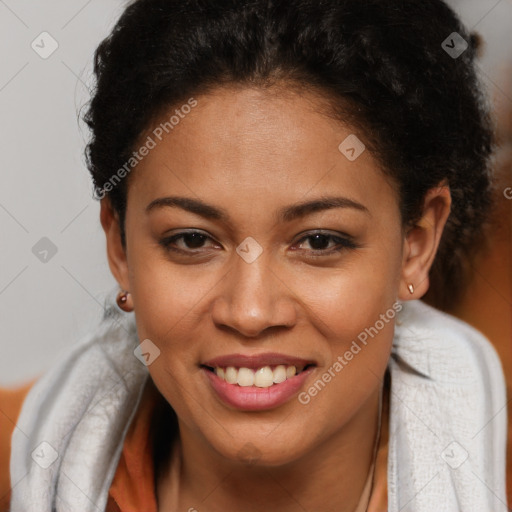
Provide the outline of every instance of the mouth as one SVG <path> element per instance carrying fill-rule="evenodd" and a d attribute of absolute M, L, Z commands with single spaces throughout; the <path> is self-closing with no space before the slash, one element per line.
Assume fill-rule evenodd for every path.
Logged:
<path fill-rule="evenodd" d="M 282 383 L 302 373 L 315 366 L 312 362 L 307 364 L 295 365 L 286 364 L 266 365 L 257 368 L 229 366 L 214 366 L 200 365 L 205 369 L 210 372 L 215 374 L 219 379 L 229 384 L 244 387 L 269 388 Z"/>
<path fill-rule="evenodd" d="M 206 361 L 199 365 L 206 380 L 214 394 L 226 405 L 237 410 L 250 411 L 263 411 L 277 408 L 289 401 L 303 387 L 317 366 L 315 361 L 300 358 L 276 353 L 266 353 L 252 356 L 237 354 L 222 356 Z"/>

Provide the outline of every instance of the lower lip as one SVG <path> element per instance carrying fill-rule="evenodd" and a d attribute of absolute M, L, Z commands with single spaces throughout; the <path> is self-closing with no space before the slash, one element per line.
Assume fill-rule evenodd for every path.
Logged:
<path fill-rule="evenodd" d="M 258 411 L 272 409 L 277 407 L 285 403 L 298 392 L 308 377 L 313 371 L 315 367 L 311 367 L 292 377 L 279 384 L 275 384 L 267 388 L 261 388 L 253 386 L 244 387 L 236 384 L 230 384 L 220 378 L 213 372 L 203 367 L 202 370 L 206 375 L 211 385 L 223 402 L 239 410 L 252 411 Z"/>

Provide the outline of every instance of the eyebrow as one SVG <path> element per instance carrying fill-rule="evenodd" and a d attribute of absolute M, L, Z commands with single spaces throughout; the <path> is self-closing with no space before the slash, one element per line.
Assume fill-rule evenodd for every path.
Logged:
<path fill-rule="evenodd" d="M 277 213 L 277 219 L 281 222 L 290 222 L 296 219 L 304 217 L 311 214 L 326 210 L 337 208 L 348 208 L 357 210 L 365 213 L 371 217 L 369 210 L 362 204 L 349 198 L 336 196 L 326 196 L 313 200 L 299 203 L 282 208 Z M 146 208 L 146 214 L 155 209 L 165 207 L 177 207 L 207 219 L 221 221 L 226 223 L 230 223 L 230 217 L 226 210 L 206 203 L 200 200 L 186 197 L 174 196 L 169 196 L 155 199 L 148 204 Z"/>

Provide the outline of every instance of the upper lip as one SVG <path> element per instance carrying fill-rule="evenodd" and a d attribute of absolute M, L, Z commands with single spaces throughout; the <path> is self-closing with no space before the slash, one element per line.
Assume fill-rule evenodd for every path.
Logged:
<path fill-rule="evenodd" d="M 207 366 L 212 368 L 219 367 L 226 367 L 231 366 L 240 368 L 241 367 L 256 369 L 266 366 L 281 365 L 293 365 L 297 367 L 304 367 L 315 363 L 314 361 L 301 358 L 295 356 L 277 353 L 262 353 L 255 355 L 233 354 L 219 356 L 202 363 L 203 366 Z"/>

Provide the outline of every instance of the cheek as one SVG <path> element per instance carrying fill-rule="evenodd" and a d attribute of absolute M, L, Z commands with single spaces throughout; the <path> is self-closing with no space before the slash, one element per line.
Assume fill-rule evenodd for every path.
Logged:
<path fill-rule="evenodd" d="M 305 406 L 311 422 L 317 424 L 315 418 L 323 411 L 329 410 L 330 420 L 322 428 L 326 429 L 325 435 L 332 433 L 341 425 L 347 422 L 379 388 L 390 357 L 394 333 L 395 318 L 400 307 L 399 303 L 395 302 L 394 286 L 386 282 L 368 281 L 353 274 L 352 278 L 339 279 L 336 285 L 330 284 L 322 298 L 322 302 L 318 302 L 311 317 L 324 338 L 325 353 L 329 353 L 324 365 L 319 368 L 315 378 L 299 397 L 299 402 Z M 366 283 L 362 288 L 347 287 L 351 283 L 355 285 Z"/>
<path fill-rule="evenodd" d="M 401 264 L 400 251 L 395 248 L 391 250 L 378 246 L 366 247 L 354 256 L 349 257 L 336 268 L 326 268 L 300 267 L 280 274 L 283 279 L 287 281 L 288 286 L 302 302 L 305 310 L 313 313 L 310 317 L 325 339 L 335 343 L 341 340 L 345 343 L 352 340 L 378 320 L 382 314 L 389 312 L 389 317 L 394 317 L 393 305 L 398 297 Z"/>
<path fill-rule="evenodd" d="M 133 291 L 133 297 L 138 326 L 149 338 L 150 334 L 159 340 L 173 339 L 173 332 L 181 330 L 186 326 L 194 325 L 198 319 L 198 315 L 211 292 L 215 290 L 215 285 L 218 279 L 215 271 L 199 271 L 195 265 L 176 265 L 167 260 L 162 249 L 153 247 L 149 250 L 134 251 L 130 262 L 131 272 L 130 285 Z"/>
<path fill-rule="evenodd" d="M 204 308 L 215 282 L 211 282 L 211 273 L 201 273 L 202 279 L 194 278 L 192 265 L 181 269 L 148 251 L 133 258 L 133 278 L 130 284 L 133 288 L 133 294 L 138 337 L 142 341 L 149 338 L 159 349 L 159 356 L 148 368 L 153 381 L 159 390 L 176 411 L 182 420 L 192 428 L 190 407 L 194 408 L 195 402 L 190 397 L 198 396 L 199 390 L 193 387 L 198 383 L 197 351 L 193 348 L 201 345 L 201 339 L 208 328 L 205 323 L 207 319 Z"/>
<path fill-rule="evenodd" d="M 396 301 L 400 274 L 400 254 L 398 250 L 390 251 L 375 248 L 368 251 L 343 269 L 327 269 L 325 273 L 297 274 L 293 282 L 300 283 L 303 300 L 308 303 L 312 313 L 309 317 L 324 341 L 325 350 L 331 354 L 325 365 L 321 368 L 313 386 L 308 389 L 303 397 L 304 403 L 314 400 L 320 409 L 337 404 L 341 406 L 333 414 L 334 423 L 345 420 L 377 389 L 389 360 L 394 332 L 394 322 L 400 306 Z"/>
<path fill-rule="evenodd" d="M 372 375 L 380 375 L 387 364 L 394 334 L 394 322 L 399 305 L 396 301 L 395 288 L 392 282 L 365 279 L 364 277 L 352 276 L 352 278 L 340 279 L 335 285 L 331 282 L 329 291 L 324 287 L 323 302 L 316 305 L 314 319 L 328 345 L 331 356 L 329 366 L 342 357 L 342 366 L 337 373 L 343 370 L 345 383 L 349 386 L 362 381 L 376 381 Z"/>
<path fill-rule="evenodd" d="M 192 266 L 181 269 L 149 252 L 133 258 L 133 277 L 130 283 L 133 289 L 137 333 L 140 340 L 150 339 L 159 349 L 159 356 L 148 368 L 152 380 L 161 393 L 172 406 L 182 422 L 192 429 L 197 429 L 197 422 L 193 420 L 204 411 L 194 397 L 200 396 L 201 389 L 198 383 L 197 351 L 193 348 L 201 345 L 201 336 L 207 330 L 204 306 L 215 283 L 210 281 L 211 277 L 204 272 L 199 280 L 192 275 Z"/>

